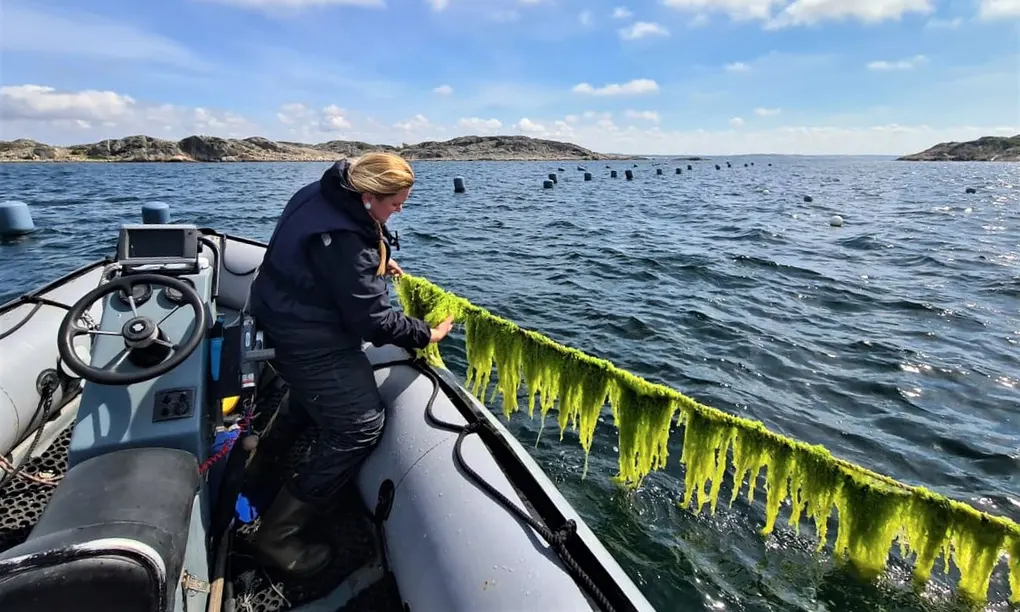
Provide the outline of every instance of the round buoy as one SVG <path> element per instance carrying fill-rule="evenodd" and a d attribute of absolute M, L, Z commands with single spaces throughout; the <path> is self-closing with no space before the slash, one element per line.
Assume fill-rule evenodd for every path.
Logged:
<path fill-rule="evenodd" d="M 721 169 L 720 165 L 716 164 L 715 163 L 715 168 L 716 170 L 720 170 Z"/>
<path fill-rule="evenodd" d="M 977 192 L 977 190 L 976 189 L 972 187 L 969 187 L 965 189 L 965 193 L 970 194 L 976 194 Z"/>
<path fill-rule="evenodd" d="M 585 172 L 584 175 L 584 180 L 587 181 L 591 181 L 592 179 L 592 174 L 589 172 Z"/>
<path fill-rule="evenodd" d="M 633 174 L 632 170 L 626 170 L 625 173 L 625 177 L 628 181 L 633 179 Z"/>
<path fill-rule="evenodd" d="M 554 183 L 558 183 L 557 173 L 551 173 L 548 175 L 548 179 L 552 181 Z"/>
<path fill-rule="evenodd" d="M 610 177 L 613 178 L 617 178 L 618 176 L 618 174 L 616 170 L 612 170 L 610 173 Z"/>
<path fill-rule="evenodd" d="M 683 173 L 682 172 L 681 168 L 677 167 L 675 171 L 675 174 L 679 175 Z"/>
<path fill-rule="evenodd" d="M 543 181 L 543 188 L 545 189 L 549 189 L 553 188 L 554 182 L 555 181 L 549 180 L 548 179 Z"/>
<path fill-rule="evenodd" d="M 150 202 L 142 205 L 141 212 L 143 224 L 170 224 L 170 209 L 169 205 L 163 202 Z"/>
<path fill-rule="evenodd" d="M 768 166 L 771 167 L 772 165 L 772 163 L 768 163 Z"/>
<path fill-rule="evenodd" d="M 744 163 L 744 166 L 745 168 L 749 166 L 748 165 L 747 163 Z"/>
<path fill-rule="evenodd" d="M 458 176 L 453 179 L 454 189 L 454 193 L 465 193 L 465 183 L 463 177 Z"/>
<path fill-rule="evenodd" d="M 9 200 L 0 202 L 0 236 L 19 236 L 31 233 L 36 229 L 32 218 L 30 209 L 26 203 L 19 201 Z"/>
<path fill-rule="evenodd" d="M 841 216 L 837 215 L 833 215 L 829 220 L 830 226 L 835 227 L 842 227 L 844 222 Z"/>
<path fill-rule="evenodd" d="M 809 203 L 813 202 L 813 198 L 810 196 L 804 196 L 803 200 L 805 201 L 803 202 Z"/>
<path fill-rule="evenodd" d="M 731 168 L 732 167 L 730 162 L 726 162 L 727 168 Z"/>
<path fill-rule="evenodd" d="M 658 175 L 662 175 L 663 173 L 663 172 L 661 168 L 657 168 L 656 173 Z"/>

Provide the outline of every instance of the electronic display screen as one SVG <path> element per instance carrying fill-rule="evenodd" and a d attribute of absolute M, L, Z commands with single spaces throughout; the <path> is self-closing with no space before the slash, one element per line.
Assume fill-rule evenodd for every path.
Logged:
<path fill-rule="evenodd" d="M 179 229 L 147 229 L 128 232 L 128 250 L 127 257 L 132 258 L 184 258 L 187 254 L 186 244 L 188 233 Z"/>

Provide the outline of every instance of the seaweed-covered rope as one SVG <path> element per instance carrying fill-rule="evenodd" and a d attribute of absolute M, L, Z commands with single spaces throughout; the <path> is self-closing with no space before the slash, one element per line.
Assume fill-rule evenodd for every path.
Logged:
<path fill-rule="evenodd" d="M 1020 603 L 1020 527 L 1010 519 L 991 515 L 922 487 L 911 486 L 836 457 L 822 446 L 807 444 L 769 430 L 761 422 L 735 416 L 700 403 L 671 388 L 645 380 L 610 363 L 561 344 L 493 314 L 421 278 L 406 274 L 397 279 L 396 290 L 406 312 L 434 325 L 452 314 L 466 325 L 467 385 L 484 402 L 494 366 L 499 375 L 490 402 L 501 393 L 505 417 L 519 410 L 517 394 L 522 382 L 527 388 L 529 417 L 533 415 L 537 395 L 543 418 L 556 403 L 561 437 L 569 424 L 577 431 L 586 459 L 605 403 L 610 403 L 619 438 L 619 471 L 616 481 L 637 488 L 649 472 L 666 466 L 670 433 L 677 412 L 676 424 L 684 426 L 681 462 L 685 467 L 684 508 L 696 500 L 696 513 L 708 502 L 714 513 L 725 472 L 733 472 L 732 504 L 748 478 L 748 499 L 752 502 L 760 469 L 766 468 L 765 535 L 772 532 L 784 501 L 789 499 L 790 524 L 796 527 L 803 516 L 815 522 L 819 550 L 826 544 L 828 520 L 834 507 L 840 517 L 834 547 L 836 554 L 846 555 L 867 576 L 876 577 L 886 566 L 889 549 L 898 539 L 905 556 L 915 552 L 914 575 L 925 583 L 941 553 L 947 572 L 951 559 L 960 571 L 959 590 L 973 600 L 986 600 L 992 574 L 1003 556 L 1008 559 L 1011 601 Z M 437 345 L 431 345 L 420 354 L 432 365 L 443 366 Z"/>

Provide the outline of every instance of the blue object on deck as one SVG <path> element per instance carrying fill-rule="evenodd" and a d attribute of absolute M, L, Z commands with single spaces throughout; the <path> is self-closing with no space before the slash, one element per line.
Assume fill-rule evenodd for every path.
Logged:
<path fill-rule="evenodd" d="M 170 224 L 170 209 L 168 204 L 161 202 L 150 202 L 142 205 L 142 220 L 144 224 Z"/>
<path fill-rule="evenodd" d="M 12 200 L 0 202 L 0 236 L 18 236 L 28 234 L 36 230 L 28 205 L 24 202 Z"/>

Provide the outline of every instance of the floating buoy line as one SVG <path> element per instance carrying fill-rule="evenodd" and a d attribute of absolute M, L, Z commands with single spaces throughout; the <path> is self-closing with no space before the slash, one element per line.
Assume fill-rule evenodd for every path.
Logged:
<path fill-rule="evenodd" d="M 1005 556 L 1012 603 L 1020 603 L 1020 526 L 1006 518 L 991 515 L 922 487 L 911 486 L 836 457 L 822 446 L 804 443 L 768 430 L 761 422 L 735 416 L 696 401 L 671 388 L 654 383 L 500 317 L 420 277 L 404 274 L 394 282 L 404 312 L 435 326 L 451 314 L 466 327 L 467 388 L 484 403 L 495 365 L 497 375 L 489 402 L 501 395 L 505 418 L 520 410 L 517 391 L 526 384 L 528 416 L 534 418 L 536 403 L 543 419 L 557 402 L 560 440 L 568 426 L 577 431 L 585 456 L 585 473 L 593 435 L 603 407 L 609 402 L 619 438 L 618 473 L 613 480 L 626 488 L 637 488 L 650 472 L 667 466 L 669 434 L 673 421 L 684 429 L 680 462 L 685 468 L 685 493 L 680 505 L 698 515 L 706 504 L 715 513 L 725 473 L 734 476 L 729 505 L 737 499 L 747 477 L 747 499 L 753 503 L 758 473 L 766 468 L 764 536 L 774 531 L 780 508 L 789 500 L 789 524 L 799 533 L 800 520 L 813 519 L 819 551 L 827 544 L 828 520 L 834 507 L 838 512 L 838 527 L 833 546 L 835 554 L 850 561 L 867 580 L 877 578 L 885 568 L 891 547 L 898 544 L 904 559 L 913 554 L 914 578 L 921 583 L 929 581 L 937 556 L 948 574 L 951 559 L 960 573 L 957 591 L 974 602 L 986 601 L 992 574 Z M 435 343 L 418 354 L 430 364 L 445 366 Z"/>

